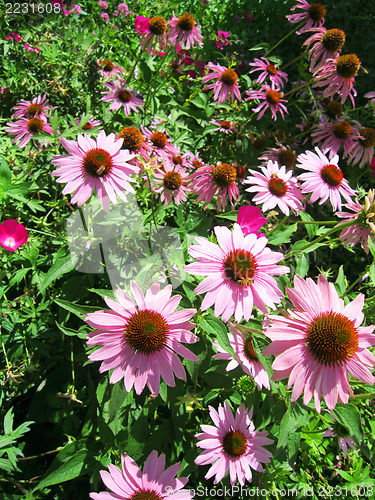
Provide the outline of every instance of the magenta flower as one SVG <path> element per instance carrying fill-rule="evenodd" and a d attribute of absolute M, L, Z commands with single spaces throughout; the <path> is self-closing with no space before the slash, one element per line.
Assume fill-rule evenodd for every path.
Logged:
<path fill-rule="evenodd" d="M 35 116 L 47 118 L 48 116 L 47 111 L 54 109 L 53 107 L 48 104 L 48 100 L 46 98 L 46 94 L 42 95 L 44 96 L 39 95 L 31 100 L 33 101 L 28 101 L 21 99 L 21 101 L 15 106 L 11 109 L 17 110 L 13 115 L 14 118 L 19 118 L 24 117 L 29 119 L 35 117 Z"/>
<path fill-rule="evenodd" d="M 288 81 L 288 77 L 287 73 L 278 70 L 275 64 L 266 59 L 267 58 L 262 57 L 261 59 L 254 59 L 254 63 L 248 63 L 255 68 L 250 71 L 250 73 L 261 71 L 255 83 L 263 83 L 268 77 L 271 82 L 273 87 L 278 88 L 282 88 L 287 81 Z"/>
<path fill-rule="evenodd" d="M 287 15 L 286 18 L 293 24 L 297 24 L 306 19 L 306 24 L 295 34 L 301 34 L 313 28 L 322 27 L 326 13 L 326 10 L 323 4 L 317 3 L 310 4 L 305 0 L 297 0 L 297 4 L 290 9 L 293 11 L 296 9 L 302 9 L 303 12 L 300 12 L 296 14 Z"/>
<path fill-rule="evenodd" d="M 135 97 L 132 91 L 128 90 L 125 81 L 121 81 L 117 82 L 112 81 L 104 84 L 110 90 L 101 92 L 104 96 L 101 101 L 108 102 L 112 102 L 109 109 L 115 111 L 116 111 L 123 106 L 125 115 L 128 116 L 132 110 L 138 113 L 139 111 L 137 107 L 143 106 L 143 100 Z"/>
<path fill-rule="evenodd" d="M 187 190 L 187 181 L 188 173 L 185 168 L 183 168 L 177 164 L 173 165 L 167 158 L 163 160 L 162 168 L 155 169 L 154 178 L 158 186 L 154 191 L 160 193 L 161 193 L 161 201 L 164 201 L 166 206 L 174 201 L 177 206 L 183 201 L 187 200 L 186 196 Z"/>
<path fill-rule="evenodd" d="M 174 14 L 168 23 L 168 25 L 170 28 L 168 32 L 168 38 L 170 42 L 173 46 L 181 45 L 185 45 L 185 49 L 189 49 L 195 45 L 202 45 L 202 36 L 200 31 L 200 27 L 197 27 L 193 16 L 186 13 L 177 18 Z"/>
<path fill-rule="evenodd" d="M 229 44 L 229 40 L 228 39 L 230 35 L 230 33 L 225 31 L 219 31 L 217 32 L 218 40 L 215 40 L 214 43 L 219 50 L 223 50 L 223 47 L 228 45 Z"/>
<path fill-rule="evenodd" d="M 261 119 L 268 107 L 271 111 L 272 117 L 276 122 L 277 118 L 277 112 L 281 112 L 280 113 L 284 121 L 284 112 L 288 114 L 286 106 L 283 103 L 288 101 L 282 98 L 283 94 L 276 89 L 272 88 L 268 85 L 264 85 L 258 90 L 250 91 L 246 91 L 246 93 L 249 97 L 244 99 L 247 101 L 257 99 L 263 102 L 251 111 L 259 113 L 257 120 Z"/>
<path fill-rule="evenodd" d="M 257 207 L 248 205 L 240 208 L 237 217 L 237 222 L 240 226 L 244 235 L 252 234 L 256 234 L 258 238 L 266 236 L 262 233 L 257 231 L 267 222 L 267 218 L 262 216 L 262 211 Z"/>
<path fill-rule="evenodd" d="M 330 157 L 334 156 L 339 150 L 341 146 L 343 146 L 344 152 L 344 157 L 347 156 L 355 145 L 355 140 L 360 138 L 359 131 L 346 120 L 340 120 L 335 122 L 325 121 L 319 124 L 311 134 L 312 142 L 314 144 L 319 143 L 319 145 L 322 150 L 329 150 Z"/>
<path fill-rule="evenodd" d="M 20 141 L 17 145 L 19 148 L 23 148 L 29 141 L 32 137 L 36 136 L 40 133 L 47 133 L 52 135 L 53 133 L 52 127 L 47 123 L 45 116 L 35 116 L 29 119 L 25 117 L 20 119 L 13 123 L 7 122 L 9 128 L 5 130 L 11 135 L 17 136 L 13 139 L 13 143 Z"/>
<path fill-rule="evenodd" d="M 111 464 L 108 465 L 109 472 L 101 470 L 100 474 L 103 482 L 112 493 L 105 492 L 97 493 L 91 493 L 90 498 L 94 500 L 124 500 L 128 499 L 137 500 L 160 500 L 164 499 L 179 500 L 193 498 L 194 495 L 188 490 L 182 489 L 189 480 L 183 477 L 175 478 L 181 467 L 180 463 L 171 466 L 165 470 L 165 454 L 158 456 L 158 452 L 154 450 L 150 454 L 145 462 L 142 473 L 135 461 L 129 457 L 126 453 L 121 455 L 121 469 Z"/>
<path fill-rule="evenodd" d="M 141 393 L 147 385 L 152 395 L 158 395 L 160 387 L 160 377 L 171 387 L 175 386 L 174 374 L 178 378 L 186 381 L 186 376 L 184 368 L 176 353 L 192 361 L 198 361 L 197 357 L 180 343 L 196 343 L 199 339 L 189 331 L 195 326 L 189 321 L 197 310 L 192 309 L 175 310 L 182 297 L 178 295 L 171 297 L 172 286 L 168 285 L 160 291 L 160 284 L 155 283 L 147 290 L 145 297 L 136 282 L 132 280 L 131 285 L 132 294 L 135 298 L 136 303 L 124 292 L 119 290 L 115 292 L 118 303 L 105 297 L 109 309 L 88 314 L 85 319 L 88 324 L 99 330 L 89 333 L 87 342 L 89 346 L 98 345 L 103 346 L 88 357 L 92 361 L 103 361 L 100 367 L 100 373 L 113 369 L 110 379 L 110 383 L 115 383 L 123 378 L 126 391 L 130 392 L 133 386 L 137 394 Z"/>
<path fill-rule="evenodd" d="M 163 17 L 159 16 L 155 16 L 148 19 L 148 27 L 146 32 L 145 23 L 141 20 L 140 26 L 143 32 L 140 44 L 143 49 L 148 52 L 152 51 L 156 51 L 158 46 L 159 50 L 162 51 L 166 49 L 167 43 L 167 31 L 168 27 L 167 23 Z"/>
<path fill-rule="evenodd" d="M 213 355 L 213 359 L 228 360 L 229 362 L 226 368 L 226 371 L 230 371 L 240 366 L 246 374 L 253 378 L 260 391 L 263 386 L 268 389 L 270 389 L 270 381 L 267 372 L 255 353 L 251 337 L 250 336 L 246 337 L 230 322 L 228 323 L 233 335 L 229 334 L 228 337 L 230 344 L 235 352 L 236 358 L 221 348 L 218 341 L 214 341 L 214 345 L 218 352 L 218 354 Z"/>
<path fill-rule="evenodd" d="M 272 276 L 289 273 L 290 267 L 275 265 L 284 258 L 281 253 L 273 252 L 265 246 L 268 241 L 266 237 L 258 239 L 255 234 L 244 235 L 240 226 L 235 223 L 232 232 L 226 227 L 215 226 L 214 230 L 218 243 L 217 245 L 201 237 L 194 238 L 198 244 L 189 246 L 188 251 L 192 257 L 198 259 L 197 263 L 188 264 L 184 269 L 190 274 L 201 276 L 207 276 L 193 291 L 198 295 L 206 293 L 200 308 L 204 311 L 215 304 L 214 317 L 221 316 L 223 322 L 227 322 L 233 314 L 237 323 L 243 317 L 247 322 L 252 314 L 253 305 L 267 314 L 267 306 L 273 309 L 283 296 L 276 281 Z"/>
<path fill-rule="evenodd" d="M 320 66 L 324 65 L 327 59 L 335 59 L 340 52 L 345 42 L 346 36 L 342 30 L 338 29 L 332 29 L 328 30 L 323 27 L 314 29 L 315 33 L 306 40 L 303 45 L 306 45 L 309 51 L 309 57 L 310 65 L 309 70 L 312 72 L 316 71 Z"/>
<path fill-rule="evenodd" d="M 217 120 L 210 120 L 209 124 L 210 123 L 217 126 L 217 128 L 212 129 L 212 132 L 216 131 L 220 131 L 226 134 L 232 133 L 235 129 L 233 122 L 226 120 L 219 121 Z"/>
<path fill-rule="evenodd" d="M 23 225 L 12 219 L 8 219 L 3 222 L 0 226 L 0 245 L 4 248 L 12 252 L 27 242 L 28 238 L 28 234 L 26 229 Z"/>
<path fill-rule="evenodd" d="M 214 484 L 220 482 L 229 470 L 231 484 L 234 485 L 237 481 L 243 486 L 246 480 L 252 482 L 252 469 L 264 473 L 261 463 L 269 463 L 272 455 L 264 446 L 272 444 L 272 440 L 268 438 L 268 431 L 256 431 L 252 419 L 253 409 L 247 410 L 242 403 L 234 416 L 226 400 L 223 406 L 219 405 L 218 411 L 209 405 L 210 416 L 215 425 L 200 425 L 203 432 L 195 436 L 199 441 L 196 446 L 205 449 L 195 460 L 196 465 L 204 465 L 213 464 L 206 475 L 207 480 L 215 475 Z"/>
<path fill-rule="evenodd" d="M 109 199 L 112 203 L 117 204 L 116 193 L 123 201 L 127 201 L 123 190 L 134 193 L 133 187 L 128 183 L 134 182 L 130 175 L 138 172 L 139 168 L 128 163 L 134 156 L 121 148 L 123 140 L 115 140 L 114 133 L 107 136 L 102 129 L 95 140 L 86 134 L 78 136 L 78 142 L 62 138 L 61 143 L 70 155 L 54 156 L 52 162 L 58 168 L 51 173 L 57 178 L 57 183 L 67 183 L 62 194 L 74 193 L 71 203 L 77 203 L 80 207 L 88 200 L 96 189 L 99 200 L 105 211 L 109 212 Z"/>
<path fill-rule="evenodd" d="M 138 15 L 140 16 L 136 16 L 135 21 L 135 28 L 137 32 L 141 34 L 150 33 L 149 28 L 149 22 L 150 18 L 148 18 Z"/>
<path fill-rule="evenodd" d="M 102 0 L 99 0 L 98 2 L 98 6 L 106 10 L 109 7 L 106 1 Z"/>
<path fill-rule="evenodd" d="M 302 190 L 304 194 L 312 193 L 311 195 L 310 202 L 314 202 L 320 199 L 319 205 L 323 203 L 329 198 L 334 210 L 341 210 L 341 195 L 347 202 L 351 202 L 351 196 L 355 195 L 356 191 L 351 189 L 348 183 L 344 178 L 341 170 L 338 166 L 339 157 L 337 155 L 329 160 L 316 146 L 315 150 L 317 154 L 309 151 L 296 157 L 298 162 L 297 168 L 309 171 L 298 176 L 299 180 L 303 181 Z"/>
<path fill-rule="evenodd" d="M 241 95 L 238 86 L 237 79 L 238 81 L 238 76 L 236 72 L 223 66 L 216 65 L 209 61 L 207 67 L 211 72 L 202 78 L 202 83 L 205 83 L 211 80 L 217 80 L 213 83 L 205 86 L 203 90 L 208 90 L 213 89 L 214 93 L 213 98 L 220 103 L 224 103 L 231 94 L 231 99 L 233 104 L 235 96 L 241 102 Z"/>
<path fill-rule="evenodd" d="M 322 394 L 329 409 L 333 410 L 338 402 L 347 404 L 352 390 L 349 383 L 348 372 L 354 377 L 367 384 L 374 385 L 375 379 L 370 370 L 374 368 L 375 358 L 367 348 L 375 344 L 374 326 L 360 327 L 364 319 L 363 311 L 364 295 L 359 295 L 351 302 L 346 305 L 339 297 L 333 283 L 329 283 L 323 275 L 319 275 L 317 284 L 310 278 L 304 280 L 297 275 L 294 280 L 294 289 L 287 288 L 288 297 L 295 307 L 294 311 L 289 310 L 289 317 L 269 316 L 270 327 L 264 331 L 265 335 L 273 342 L 263 351 L 263 355 L 277 355 L 272 367 L 275 371 L 273 379 L 278 380 L 289 377 L 287 389 L 293 386 L 291 401 L 296 401 L 303 392 L 305 406 L 314 397 L 315 407 L 319 413 L 321 409 L 320 398 Z"/>

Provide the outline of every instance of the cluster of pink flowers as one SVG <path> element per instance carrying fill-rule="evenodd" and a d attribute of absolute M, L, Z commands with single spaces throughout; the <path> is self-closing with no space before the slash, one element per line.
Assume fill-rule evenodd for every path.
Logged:
<path fill-rule="evenodd" d="M 13 39 L 17 42 L 19 42 L 23 39 L 22 38 L 18 33 L 14 32 L 13 32 L 6 36 L 6 40 L 8 41 Z"/>

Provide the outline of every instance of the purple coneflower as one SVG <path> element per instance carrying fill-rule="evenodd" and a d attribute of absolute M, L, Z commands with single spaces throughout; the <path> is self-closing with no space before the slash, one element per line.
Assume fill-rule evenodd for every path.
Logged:
<path fill-rule="evenodd" d="M 13 139 L 13 143 L 20 141 L 17 145 L 19 148 L 23 148 L 27 144 L 31 138 L 36 136 L 41 133 L 47 133 L 52 135 L 53 131 L 51 125 L 47 123 L 46 117 L 37 115 L 31 118 L 21 118 L 14 122 L 6 122 L 9 127 L 6 131 L 11 135 L 17 136 Z"/>
<path fill-rule="evenodd" d="M 272 88 L 268 85 L 264 85 L 259 90 L 247 91 L 246 90 L 246 94 L 250 97 L 244 99 L 248 101 L 256 99 L 263 101 L 262 103 L 255 108 L 252 109 L 253 112 L 259 113 L 257 120 L 261 119 L 268 107 L 270 109 L 272 114 L 272 118 L 276 121 L 277 117 L 277 112 L 281 112 L 280 113 L 284 121 L 284 112 L 288 114 L 286 106 L 283 103 L 288 101 L 282 98 L 283 94 L 276 89 Z"/>
<path fill-rule="evenodd" d="M 323 4 L 317 3 L 310 4 L 305 0 L 297 0 L 297 4 L 290 9 L 293 11 L 296 9 L 302 9 L 303 12 L 300 12 L 296 14 L 287 15 L 286 17 L 290 23 L 295 24 L 299 23 L 304 20 L 306 20 L 306 24 L 295 33 L 299 35 L 313 28 L 322 27 L 326 13 L 326 10 Z"/>
<path fill-rule="evenodd" d="M 193 16 L 186 13 L 177 18 L 174 14 L 168 23 L 170 27 L 168 34 L 168 38 L 172 45 L 176 46 L 180 44 L 185 46 L 186 50 L 192 48 L 195 44 L 202 45 L 202 36 L 200 30 L 200 28 L 196 26 L 195 20 Z"/>
<path fill-rule="evenodd" d="M 167 23 L 163 17 L 159 16 L 154 17 L 148 18 L 148 27 L 143 28 L 142 36 L 140 44 L 143 49 L 148 52 L 152 51 L 156 51 L 157 45 L 160 51 L 165 50 L 167 43 Z"/>
<path fill-rule="evenodd" d="M 210 123 L 217 126 L 217 128 L 212 129 L 212 132 L 216 131 L 220 131 L 226 134 L 232 133 L 235 129 L 233 125 L 233 122 L 226 120 L 219 121 L 217 120 L 210 120 L 209 124 Z"/>
<path fill-rule="evenodd" d="M 118 82 L 109 82 L 104 85 L 110 90 L 101 92 L 104 96 L 102 99 L 103 102 L 113 102 L 110 106 L 110 110 L 116 111 L 123 106 L 125 115 L 128 116 L 132 110 L 138 113 L 139 111 L 137 107 L 143 106 L 143 101 L 135 96 L 132 91 L 128 90 L 125 81 Z"/>
<path fill-rule="evenodd" d="M 274 87 L 279 88 L 283 87 L 288 80 L 288 74 L 277 69 L 275 64 L 270 62 L 269 60 L 264 57 L 260 59 L 255 58 L 253 63 L 249 63 L 249 65 L 255 67 L 248 73 L 252 73 L 257 71 L 261 72 L 258 77 L 255 83 L 263 83 L 268 77 Z"/>
<path fill-rule="evenodd" d="M 121 77 L 121 75 L 125 70 L 121 66 L 115 65 L 110 60 L 106 59 L 101 61 L 97 60 L 97 64 L 100 69 L 98 70 L 101 75 L 106 79 L 111 78 L 117 78 Z"/>
<path fill-rule="evenodd" d="M 358 137 L 353 140 L 354 144 L 351 148 L 348 154 L 348 158 L 347 162 L 351 165 L 355 165 L 359 163 L 360 168 L 367 164 L 370 164 L 374 156 L 375 136 L 375 129 L 370 127 L 362 127 L 359 122 L 353 120 L 353 122 L 356 126 L 360 137 Z"/>
<path fill-rule="evenodd" d="M 280 167 L 285 165 L 287 169 L 291 169 L 295 166 L 297 156 L 293 150 L 289 148 L 287 148 L 280 143 L 278 148 L 267 148 L 259 158 L 259 160 L 268 163 L 271 159 L 273 162 L 277 162 Z"/>
<path fill-rule="evenodd" d="M 217 80 L 213 83 L 205 86 L 203 90 L 208 90 L 213 89 L 214 93 L 213 98 L 220 103 L 224 103 L 231 94 L 231 99 L 233 104 L 235 96 L 241 102 L 241 95 L 237 84 L 238 76 L 235 70 L 229 69 L 224 66 L 216 65 L 209 61 L 207 67 L 210 71 L 207 75 L 202 78 L 202 83 L 205 83 L 211 80 Z"/>
<path fill-rule="evenodd" d="M 327 59 L 335 59 L 340 52 L 345 42 L 346 35 L 341 29 L 333 29 L 327 30 L 326 28 L 322 27 L 314 29 L 315 33 L 306 40 L 303 45 L 306 45 L 309 51 L 309 57 L 310 65 L 309 70 L 312 72 L 316 71 L 320 66 L 324 65 Z"/>
<path fill-rule="evenodd" d="M 42 95 L 44 96 L 39 95 L 31 100 L 33 101 L 27 101 L 22 99 L 17 105 L 12 108 L 17 111 L 13 115 L 14 118 L 20 118 L 22 117 L 30 119 L 36 116 L 39 117 L 48 117 L 47 111 L 54 109 L 53 107 L 48 104 L 48 100 L 46 98 L 46 94 Z"/>
<path fill-rule="evenodd" d="M 335 122 L 325 121 L 319 124 L 311 134 L 312 144 L 319 143 L 320 148 L 323 150 L 330 150 L 330 157 L 336 155 L 342 145 L 343 146 L 344 152 L 344 157 L 346 157 L 355 145 L 354 141 L 360 137 L 358 130 L 347 121 L 345 120 L 341 120 Z"/>
<path fill-rule="evenodd" d="M 177 206 L 183 201 L 187 200 L 186 196 L 187 190 L 187 182 L 188 172 L 183 168 L 178 165 L 171 165 L 170 161 L 166 158 L 158 169 L 155 170 L 154 175 L 154 179 L 159 186 L 153 191 L 161 193 L 161 201 L 164 201 L 166 206 L 174 201 Z"/>

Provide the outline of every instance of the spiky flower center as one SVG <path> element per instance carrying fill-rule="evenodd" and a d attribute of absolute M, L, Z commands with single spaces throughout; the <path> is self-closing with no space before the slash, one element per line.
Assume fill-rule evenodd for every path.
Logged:
<path fill-rule="evenodd" d="M 175 165 L 182 165 L 183 163 L 183 158 L 179 155 L 175 155 L 177 156 L 172 156 L 172 160 Z"/>
<path fill-rule="evenodd" d="M 246 452 L 247 448 L 247 441 L 245 436 L 242 432 L 238 431 L 228 431 L 223 438 L 222 443 L 222 447 L 225 454 L 231 457 L 236 458 L 242 456 Z"/>
<path fill-rule="evenodd" d="M 280 178 L 275 174 L 271 174 L 271 178 L 268 182 L 268 189 L 272 195 L 273 195 L 279 198 L 283 197 L 287 192 L 287 186 L 285 182 L 285 181 Z"/>
<path fill-rule="evenodd" d="M 43 121 L 40 119 L 35 117 L 33 118 L 32 118 L 28 121 L 27 128 L 30 133 L 35 134 L 43 130 Z"/>
<path fill-rule="evenodd" d="M 222 74 L 220 78 L 222 82 L 226 85 L 231 86 L 237 83 L 238 77 L 237 73 L 233 70 L 229 69 L 226 69 Z"/>
<path fill-rule="evenodd" d="M 332 101 L 328 99 L 323 100 L 323 102 L 325 109 L 325 111 L 328 116 L 333 119 L 336 118 L 340 118 L 343 112 L 343 107 L 341 103 L 336 101 Z"/>
<path fill-rule="evenodd" d="M 100 148 L 96 148 L 90 150 L 86 153 L 82 163 L 83 168 L 87 174 L 93 177 L 102 177 L 109 173 L 113 166 L 111 155 L 106 151 Z"/>
<path fill-rule="evenodd" d="M 327 365 L 341 364 L 353 357 L 358 348 L 358 331 L 350 320 L 341 313 L 331 312 L 327 313 L 323 313 L 316 317 L 307 330 L 306 342 L 310 352 L 318 362 Z"/>
<path fill-rule="evenodd" d="M 183 181 L 182 177 L 179 173 L 174 171 L 170 171 L 165 174 L 163 181 L 164 186 L 169 190 L 174 191 L 172 190 L 177 190 L 181 186 Z"/>
<path fill-rule="evenodd" d="M 111 72 L 113 70 L 114 66 L 114 65 L 110 60 L 106 60 L 106 59 L 102 61 L 101 64 L 103 71 L 107 72 Z"/>
<path fill-rule="evenodd" d="M 164 317 L 160 313 L 146 309 L 137 312 L 132 315 L 128 321 L 126 327 L 124 334 L 125 339 L 128 344 L 135 352 L 143 354 L 153 354 L 163 349 L 166 344 L 166 340 L 169 332 L 169 327 Z"/>
<path fill-rule="evenodd" d="M 271 63 L 266 66 L 266 70 L 269 75 L 276 75 L 277 73 L 277 69 L 275 65 Z"/>
<path fill-rule="evenodd" d="M 369 127 L 365 127 L 361 129 L 361 134 L 364 138 L 365 139 L 360 139 L 360 143 L 366 148 L 370 148 L 375 146 L 375 129 Z"/>
<path fill-rule="evenodd" d="M 311 4 L 308 10 L 309 15 L 312 20 L 316 22 L 323 20 L 325 16 L 326 12 L 326 10 L 323 4 L 317 3 L 313 3 L 315 4 Z"/>
<path fill-rule="evenodd" d="M 256 388 L 256 384 L 254 380 L 250 376 L 244 375 L 238 379 L 236 383 L 236 387 L 239 392 L 243 394 L 250 394 L 254 392 Z"/>
<path fill-rule="evenodd" d="M 130 500 L 162 500 L 162 497 L 154 491 L 150 490 L 147 490 L 141 489 L 132 494 L 134 495 L 132 495 L 129 499 Z"/>
<path fill-rule="evenodd" d="M 341 182 L 343 179 L 343 174 L 341 170 L 335 165 L 331 164 L 324 166 L 320 173 L 321 177 L 325 183 L 329 185 L 331 187 L 336 187 L 340 186 Z"/>
<path fill-rule="evenodd" d="M 329 52 L 337 52 L 344 46 L 346 36 L 343 30 L 337 29 L 330 29 L 323 35 L 322 39 L 322 43 L 325 49 Z"/>
<path fill-rule="evenodd" d="M 143 136 L 141 132 L 135 127 L 124 127 L 119 134 L 119 138 L 124 140 L 123 141 L 122 149 L 126 149 L 131 152 L 136 151 L 142 146 L 143 142 Z"/>
<path fill-rule="evenodd" d="M 214 168 L 212 173 L 214 182 L 220 187 L 227 187 L 231 185 L 235 181 L 236 177 L 236 169 L 231 165 L 227 163 L 221 163 Z"/>
<path fill-rule="evenodd" d="M 334 125 L 332 130 L 334 135 L 339 139 L 343 140 L 347 139 L 350 135 L 352 130 L 351 126 L 348 122 L 344 121 L 340 121 L 342 122 L 339 122 Z"/>
<path fill-rule="evenodd" d="M 130 101 L 131 99 L 131 93 L 125 90 L 121 90 L 117 92 L 117 97 L 121 102 L 126 103 Z"/>
<path fill-rule="evenodd" d="M 34 103 L 30 105 L 29 105 L 27 109 L 27 113 L 31 116 L 34 116 L 43 112 L 43 108 L 40 104 Z"/>
<path fill-rule="evenodd" d="M 183 31 L 191 31 L 195 26 L 195 21 L 193 16 L 185 13 L 179 17 L 177 25 L 178 28 Z"/>
<path fill-rule="evenodd" d="M 90 122 L 88 122 L 82 126 L 83 131 L 84 130 L 88 130 L 92 129 L 92 126 Z"/>
<path fill-rule="evenodd" d="M 258 265 L 254 256 L 249 251 L 241 250 L 233 250 L 228 254 L 223 263 L 223 270 L 227 278 L 243 286 L 249 286 L 253 284 L 256 271 Z"/>
<path fill-rule="evenodd" d="M 163 132 L 157 131 L 151 135 L 151 141 L 154 146 L 159 148 L 163 148 L 166 146 L 167 142 L 167 136 Z"/>
<path fill-rule="evenodd" d="M 253 346 L 252 341 L 250 337 L 249 337 L 245 340 L 244 345 L 243 352 L 246 357 L 249 361 L 257 361 L 258 359 Z"/>
<path fill-rule="evenodd" d="M 197 168 L 197 169 L 202 167 L 203 165 L 203 163 L 198 160 L 194 160 L 192 163 L 195 168 Z"/>
<path fill-rule="evenodd" d="M 341 77 L 346 78 L 354 78 L 357 74 L 360 68 L 361 63 L 358 57 L 354 54 L 344 55 L 339 57 L 336 63 L 336 68 L 337 72 Z"/>
<path fill-rule="evenodd" d="M 271 105 L 277 105 L 280 101 L 280 99 L 281 97 L 279 92 L 275 90 L 270 90 L 266 92 L 266 98 L 267 102 Z"/>
<path fill-rule="evenodd" d="M 149 21 L 149 29 L 152 34 L 157 35 L 162 35 L 166 32 L 167 28 L 167 24 L 164 18 L 160 16 L 154 16 L 156 17 L 152 17 Z"/>
<path fill-rule="evenodd" d="M 236 173 L 238 178 L 240 179 L 244 179 L 246 176 L 246 170 L 245 166 L 237 165 L 235 165 Z"/>
<path fill-rule="evenodd" d="M 228 129 L 227 130 L 231 129 L 231 125 L 230 121 L 225 120 L 220 122 L 220 127 L 224 129 Z"/>
<path fill-rule="evenodd" d="M 292 168 L 295 165 L 296 161 L 296 155 L 292 150 L 288 149 L 281 149 L 278 154 L 278 161 L 281 166 L 284 165 L 288 168 Z"/>

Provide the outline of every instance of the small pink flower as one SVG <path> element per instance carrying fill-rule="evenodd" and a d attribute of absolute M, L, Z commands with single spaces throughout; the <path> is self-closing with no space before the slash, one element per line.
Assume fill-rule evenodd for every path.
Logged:
<path fill-rule="evenodd" d="M 215 39 L 214 43 L 218 49 L 223 50 L 223 47 L 228 45 L 229 43 L 228 38 L 230 35 L 230 33 L 228 32 L 222 31 L 218 31 L 217 34 L 218 38 L 217 42 Z"/>
<path fill-rule="evenodd" d="M 73 7 L 73 9 L 77 15 L 81 14 L 82 10 L 80 6 L 76 4 Z"/>
<path fill-rule="evenodd" d="M 254 15 L 251 15 L 249 11 L 245 11 L 243 15 L 244 19 L 249 22 L 253 21 L 254 19 Z"/>
<path fill-rule="evenodd" d="M 109 7 L 107 2 L 103 0 L 99 0 L 98 2 L 98 6 L 106 10 Z"/>
<path fill-rule="evenodd" d="M 117 7 L 120 12 L 124 13 L 128 13 L 129 11 L 128 5 L 125 3 L 119 3 Z"/>
<path fill-rule="evenodd" d="M 276 88 L 280 88 L 284 86 L 284 79 L 286 84 L 288 77 L 287 73 L 278 70 L 275 64 L 266 59 L 267 58 L 262 57 L 261 59 L 254 59 L 254 63 L 249 63 L 249 65 L 255 67 L 249 72 L 252 73 L 257 71 L 261 72 L 258 77 L 255 83 L 263 83 L 268 77 L 271 82 Z"/>
<path fill-rule="evenodd" d="M 109 16 L 106 12 L 102 12 L 104 13 L 101 13 L 100 17 L 106 21 L 109 21 Z"/>
<path fill-rule="evenodd" d="M 272 117 L 276 122 L 277 118 L 277 112 L 281 112 L 280 113 L 284 121 L 284 112 L 288 114 L 286 106 L 281 103 L 285 103 L 288 101 L 282 98 L 282 93 L 272 87 L 272 88 L 268 85 L 263 85 L 259 90 L 251 91 L 246 91 L 246 93 L 249 97 L 244 100 L 248 101 L 256 99 L 263 101 L 260 105 L 253 109 L 254 112 L 259 113 L 257 120 L 261 119 L 268 107 L 271 111 Z"/>
<path fill-rule="evenodd" d="M 0 245 L 4 248 L 12 252 L 28 241 L 28 234 L 26 228 L 15 220 L 11 219 L 9 220 L 5 220 L 0 226 Z"/>
<path fill-rule="evenodd" d="M 16 42 L 20 42 L 22 39 L 22 37 L 18 34 L 14 34 L 14 38 Z"/>
<path fill-rule="evenodd" d="M 256 234 L 258 238 L 266 236 L 262 233 L 257 231 L 267 222 L 267 218 L 262 216 L 262 211 L 257 207 L 248 205 L 240 208 L 237 217 L 237 222 L 240 226 L 244 235 L 252 234 Z"/>
<path fill-rule="evenodd" d="M 207 90 L 214 89 L 214 100 L 223 103 L 227 100 L 228 96 L 231 95 L 231 99 L 233 104 L 235 96 L 241 102 L 241 95 L 237 84 L 238 77 L 237 73 L 233 70 L 220 65 L 216 65 L 209 61 L 207 67 L 211 72 L 202 78 L 202 83 L 205 83 L 211 80 L 217 80 L 213 83 L 205 86 L 203 90 Z"/>
<path fill-rule="evenodd" d="M 137 32 L 141 34 L 150 33 L 149 28 L 149 20 L 151 19 L 143 16 L 141 16 L 140 15 L 135 18 L 135 28 Z"/>
<path fill-rule="evenodd" d="M 6 38 L 7 42 L 8 41 L 13 39 L 12 35 L 7 35 Z"/>

